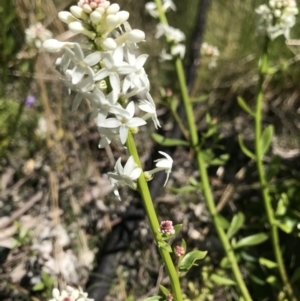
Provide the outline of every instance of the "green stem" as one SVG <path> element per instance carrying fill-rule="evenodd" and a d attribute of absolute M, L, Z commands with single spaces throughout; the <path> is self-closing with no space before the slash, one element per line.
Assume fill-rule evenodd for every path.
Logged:
<path fill-rule="evenodd" d="M 261 137 L 262 133 L 262 114 L 263 96 L 264 98 L 263 89 L 263 85 L 268 68 L 268 60 L 269 62 L 268 51 L 269 39 L 270 38 L 266 37 L 262 53 L 260 58 L 259 65 L 259 80 L 257 90 L 256 102 L 255 121 L 255 145 L 256 161 L 260 184 L 262 192 L 262 196 L 267 216 L 267 219 L 270 225 L 271 240 L 272 242 L 275 259 L 277 263 L 279 272 L 281 278 L 287 294 L 289 299 L 293 301 L 297 301 L 294 295 L 293 290 L 288 278 L 283 259 L 280 247 L 279 238 L 278 228 L 276 222 L 274 211 L 272 207 L 270 194 L 269 189 L 265 175 L 263 164 L 263 155 L 261 151 L 260 142 Z"/>
<path fill-rule="evenodd" d="M 160 240 L 158 230 L 160 226 L 153 203 L 146 179 L 145 179 L 143 172 L 137 181 L 138 185 L 138 190 L 142 197 L 143 203 L 150 225 L 153 234 L 156 242 L 158 244 Z M 177 301 L 183 301 L 179 279 L 178 275 L 172 260 L 169 252 L 159 247 L 159 251 L 164 263 L 171 283 L 172 291 L 173 298 Z M 131 133 L 129 133 L 126 144 L 129 154 L 133 156 L 135 162 L 140 168 L 141 165 L 138 153 L 136 147 L 135 142 Z"/>
<path fill-rule="evenodd" d="M 198 168 L 200 172 L 202 182 L 204 197 L 205 195 L 206 204 L 212 218 L 215 227 L 226 254 L 231 264 L 231 268 L 237 283 L 243 296 L 245 301 L 252 301 L 251 297 L 244 281 L 235 256 L 234 251 L 232 248 L 224 230 L 218 223 L 217 212 L 212 194 L 208 176 L 205 162 L 199 147 L 199 140 L 192 103 L 189 97 L 182 60 L 178 57 L 174 60 L 182 98 L 187 118 L 188 127 L 190 134 L 190 139 L 191 145 L 196 153 L 196 157 Z M 168 24 L 165 14 L 162 8 L 161 1 L 159 0 L 155 0 L 158 10 L 160 22 L 164 24 Z"/>
<path fill-rule="evenodd" d="M 205 161 L 199 148 L 199 142 L 197 130 L 192 104 L 189 98 L 184 74 L 184 70 L 182 62 L 179 58 L 176 61 L 176 68 L 181 94 L 186 112 L 187 120 L 191 138 L 191 144 L 196 152 L 196 157 L 198 168 L 200 172 L 201 177 L 201 181 L 205 198 L 206 204 L 211 216 L 215 227 L 226 254 L 231 265 L 231 269 L 233 273 L 234 277 L 243 296 L 246 301 L 252 301 L 252 299 L 247 288 L 238 265 L 233 248 L 232 248 L 224 230 L 220 225 L 218 221 L 218 215 L 216 207 L 214 201 L 210 185 Z"/>

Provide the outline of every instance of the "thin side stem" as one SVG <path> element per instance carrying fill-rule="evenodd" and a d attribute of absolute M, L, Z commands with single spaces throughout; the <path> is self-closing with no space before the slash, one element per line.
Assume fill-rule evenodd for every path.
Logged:
<path fill-rule="evenodd" d="M 287 293 L 288 298 L 293 301 L 297 301 L 294 294 L 293 289 L 289 281 L 285 267 L 280 246 L 278 229 L 275 218 L 274 211 L 271 204 L 271 199 L 269 189 L 267 182 L 263 165 L 263 155 L 261 151 L 260 142 L 261 137 L 262 133 L 262 114 L 263 96 L 264 98 L 263 89 L 263 85 L 265 78 L 265 74 L 267 73 L 269 57 L 268 56 L 268 51 L 269 39 L 270 38 L 266 37 L 264 45 L 263 50 L 259 63 L 259 81 L 257 91 L 256 103 L 255 120 L 255 145 L 256 161 L 259 178 L 262 194 L 264 205 L 266 212 L 268 221 L 270 225 L 271 230 L 270 231 L 273 248 L 275 259 L 277 263 L 280 276 Z"/>
<path fill-rule="evenodd" d="M 142 197 L 143 203 L 150 225 L 153 234 L 156 242 L 158 245 L 159 241 L 158 230 L 160 226 L 153 203 L 147 183 L 143 174 L 143 172 L 137 181 L 138 185 L 138 190 Z M 171 258 L 170 253 L 163 249 L 159 247 L 159 251 L 164 263 L 171 283 L 172 291 L 173 296 L 176 301 L 183 301 L 179 279 L 176 269 Z M 140 168 L 141 166 L 140 159 L 136 147 L 135 142 L 131 133 L 129 133 L 126 144 L 129 154 L 133 156 L 135 163 L 137 163 Z"/>
<path fill-rule="evenodd" d="M 200 172 L 201 177 L 201 181 L 203 188 L 203 193 L 205 197 L 206 204 L 212 218 L 215 227 L 226 254 L 231 264 L 231 269 L 242 295 L 246 301 L 252 301 L 252 299 L 245 283 L 238 265 L 233 248 L 231 246 L 229 241 L 223 228 L 219 225 L 217 217 L 217 211 L 213 197 L 210 185 L 205 161 L 204 160 L 201 151 L 198 146 L 199 142 L 195 119 L 193 112 L 192 104 L 189 98 L 187 88 L 185 82 L 184 70 L 183 68 L 182 61 L 178 58 L 176 61 L 176 68 L 181 94 L 186 112 L 189 130 L 190 130 L 191 142 L 193 147 L 196 152 L 196 157 L 198 168 Z"/>

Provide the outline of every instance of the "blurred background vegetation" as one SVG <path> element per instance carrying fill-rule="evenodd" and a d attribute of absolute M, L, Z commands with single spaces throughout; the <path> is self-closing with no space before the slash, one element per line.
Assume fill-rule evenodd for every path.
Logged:
<path fill-rule="evenodd" d="M 0 300 L 48 300 L 54 282 L 85 287 L 90 272 L 96 264 L 96 258 L 113 226 L 118 223 L 118 216 L 133 202 L 133 197 L 124 190 L 125 200 L 120 203 L 112 197 L 105 173 L 114 167 L 113 152 L 97 149 L 99 137 L 94 122 L 88 119 L 89 106 L 83 103 L 79 111 L 70 113 L 71 101 L 54 68 L 55 55 L 50 55 L 26 44 L 24 31 L 31 25 L 40 22 L 53 33 L 54 38 L 77 40 L 57 18 L 57 11 L 66 10 L 76 2 L 68 0 L 17 0 L 0 2 L 0 241 Z M 221 203 L 222 213 L 229 221 L 239 210 L 245 214 L 246 222 L 241 234 L 245 236 L 266 230 L 264 212 L 260 198 L 257 176 L 253 163 L 242 154 L 237 143 L 237 134 L 242 134 L 247 144 L 253 145 L 253 121 L 237 106 L 237 97 L 242 96 L 253 108 L 257 81 L 257 65 L 263 39 L 256 32 L 256 7 L 265 1 L 251 0 L 214 0 L 209 4 L 204 41 L 218 47 L 220 54 L 216 68 L 209 69 L 206 59 L 202 58 L 197 74 L 197 83 L 192 95 L 201 100 L 195 104 L 199 134 L 207 129 L 205 114 L 209 112 L 221 135 L 217 152 L 230 154 L 230 159 L 222 169 L 211 167 L 209 171 L 216 201 Z M 275 209 L 280 198 L 286 211 L 283 223 L 287 227 L 281 233 L 282 248 L 288 272 L 296 288 L 300 282 L 300 222 L 300 160 L 300 105 L 299 94 L 300 70 L 299 66 L 300 46 L 287 46 L 281 36 L 273 42 L 270 52 L 273 74 L 268 76 L 265 86 L 264 124 L 275 124 L 275 134 L 271 150 L 265 159 L 273 176 L 272 193 Z M 191 157 L 187 149 L 179 148 L 175 154 L 174 173 L 166 191 L 162 192 L 156 203 L 161 218 L 173 216 L 175 221 L 184 224 L 182 234 L 191 249 L 195 247 L 210 251 L 207 259 L 196 267 L 182 280 L 186 298 L 190 300 L 240 300 L 233 285 L 209 278 L 212 273 L 227 278 L 232 276 L 222 261 L 222 249 L 213 229 L 200 192 L 182 192 L 179 188 L 186 185 L 190 176 L 197 177 L 193 164 L 188 163 Z M 157 291 L 159 282 L 166 283 L 147 224 L 144 220 L 134 232 L 131 245 L 124 256 L 115 258 L 119 265 L 107 300 L 140 300 Z M 174 122 L 161 94 L 161 90 L 171 90 L 175 98 L 178 91 L 174 69 L 171 63 L 158 61 L 163 42 L 154 39 L 156 22 L 144 10 L 145 1 L 119 0 L 121 8 L 130 12 L 131 27 L 145 30 L 147 39 L 140 50 L 150 55 L 146 65 L 151 84 L 151 90 L 158 107 L 164 130 L 168 131 Z M 255 300 L 276 300 L 280 290 L 276 273 L 258 261 L 259 256 L 273 260 L 269 241 L 262 245 L 241 251 L 238 255 L 243 272 Z M 200 0 L 176 1 L 177 11 L 169 13 L 170 25 L 181 29 L 187 36 L 187 55 L 191 45 Z M 142 137 L 149 137 L 152 129 L 143 129 L 140 134 L 139 149 L 146 159 L 154 143 Z M 291 38 L 300 40 L 300 16 L 291 33 Z M 28 105 L 28 97 L 34 98 L 32 105 Z M 189 64 L 189 55 L 184 61 Z M 105 273 L 98 278 L 105 279 Z"/>

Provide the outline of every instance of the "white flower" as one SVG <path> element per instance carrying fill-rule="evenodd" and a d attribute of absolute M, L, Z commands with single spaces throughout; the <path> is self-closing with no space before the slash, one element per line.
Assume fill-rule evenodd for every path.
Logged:
<path fill-rule="evenodd" d="M 185 45 L 183 44 L 177 44 L 171 47 L 171 53 L 173 57 L 178 56 L 182 59 L 184 58 L 185 52 Z"/>
<path fill-rule="evenodd" d="M 70 59 L 74 62 L 75 66 L 75 67 L 72 72 L 72 84 L 76 84 L 80 82 L 84 76 L 88 71 L 88 67 L 91 67 L 99 63 L 102 57 L 102 55 L 100 51 L 96 51 L 92 53 L 85 57 L 84 56 L 83 52 L 79 44 L 75 43 L 73 50 L 68 50 L 73 54 Z"/>
<path fill-rule="evenodd" d="M 146 121 L 141 118 L 137 117 L 134 117 L 135 107 L 133 100 L 127 105 L 126 109 L 115 107 L 113 107 L 110 111 L 110 112 L 115 114 L 117 118 L 109 118 L 105 120 L 99 122 L 98 125 L 99 127 L 110 128 L 119 128 L 119 133 L 122 144 L 125 144 L 128 136 L 128 132 L 129 128 L 136 128 L 138 127 L 146 124 Z"/>
<path fill-rule="evenodd" d="M 158 16 L 158 12 L 156 4 L 153 2 L 149 2 L 145 4 L 145 8 L 146 10 L 152 17 L 157 18 Z M 173 1 L 171 0 L 163 0 L 162 7 L 164 12 L 166 12 L 170 10 L 176 11 L 176 7 Z"/>
<path fill-rule="evenodd" d="M 75 301 L 94 301 L 94 299 L 92 299 L 88 298 L 88 294 L 84 292 L 83 291 L 81 288 L 77 289 L 75 289 L 69 286 L 67 286 L 66 290 L 62 290 L 61 292 L 56 288 L 53 289 L 52 293 L 53 299 L 48 300 L 51 301 L 62 301 L 66 300 Z"/>
<path fill-rule="evenodd" d="M 123 49 L 120 45 L 120 47 L 116 48 L 113 54 L 107 53 L 103 55 L 104 57 L 102 61 L 103 65 L 103 67 L 100 71 L 95 74 L 94 80 L 96 81 L 101 80 L 107 77 L 108 76 L 110 80 L 110 83 L 112 87 L 116 86 L 120 83 L 119 76 L 119 75 L 124 74 L 122 75 L 128 74 L 132 72 L 134 72 L 135 69 L 127 63 L 123 61 Z"/>
<path fill-rule="evenodd" d="M 110 144 L 113 140 L 119 147 L 123 147 L 122 143 L 121 143 L 119 134 L 117 130 L 113 128 L 104 128 L 98 127 L 98 130 L 101 136 L 101 138 L 98 145 L 99 148 L 103 148 Z"/>
<path fill-rule="evenodd" d="M 274 39 L 280 35 L 284 35 L 288 40 L 289 36 L 290 28 L 294 26 L 296 21 L 295 17 L 298 13 L 298 9 L 295 0 L 270 0 L 268 4 L 264 4 L 259 6 L 256 10 L 256 12 L 260 17 L 258 28 L 258 30 L 268 35 L 270 39 Z"/>
<path fill-rule="evenodd" d="M 52 37 L 52 35 L 51 31 L 47 30 L 41 23 L 38 23 L 31 25 L 29 28 L 25 29 L 25 39 L 27 44 L 31 46 L 33 46 L 33 44 L 36 48 L 40 48 L 45 40 L 53 38 Z"/>
<path fill-rule="evenodd" d="M 159 38 L 164 35 L 169 41 L 174 43 L 177 44 L 185 40 L 185 34 L 180 30 L 166 24 L 158 23 L 156 29 L 157 30 L 156 33 L 155 38 Z"/>
<path fill-rule="evenodd" d="M 142 172 L 142 169 L 138 167 L 134 160 L 133 156 L 130 156 L 123 169 L 121 162 L 121 158 L 118 159 L 115 165 L 115 172 L 110 172 L 109 171 L 108 176 L 114 180 L 116 180 L 112 182 L 115 184 L 124 184 L 129 186 L 132 188 L 136 189 L 136 185 L 137 186 L 135 181 L 138 179 Z"/>
<path fill-rule="evenodd" d="M 152 118 L 154 124 L 156 129 L 161 126 L 157 117 L 156 110 L 155 102 L 154 102 L 152 97 L 151 97 L 150 93 L 147 93 L 146 96 L 148 100 L 140 100 L 139 103 L 139 108 L 143 111 L 147 113 L 147 114 L 142 117 L 145 120 L 149 119 L 147 118 Z"/>
<path fill-rule="evenodd" d="M 87 67 L 87 77 L 77 84 L 72 84 L 71 80 L 72 78 L 72 71 L 71 73 L 69 72 L 68 74 L 69 69 L 66 74 L 68 79 L 62 79 L 63 83 L 71 90 L 77 92 L 77 93 L 73 101 L 72 107 L 72 111 L 76 110 L 77 109 L 86 93 L 92 90 L 94 83 L 94 79 L 93 81 L 94 74 L 93 70 L 89 67 Z"/>
<path fill-rule="evenodd" d="M 169 176 L 171 172 L 173 163 L 173 159 L 166 153 L 161 151 L 159 151 L 159 153 L 166 157 L 164 158 L 155 160 L 154 162 L 156 162 L 156 168 L 155 168 L 152 170 L 144 172 L 145 177 L 150 180 L 152 179 L 154 173 L 161 171 L 165 171 L 167 175 L 164 185 L 165 186 L 169 178 Z"/>
<path fill-rule="evenodd" d="M 98 119 L 97 123 L 98 123 L 103 120 L 105 120 L 110 110 L 113 106 L 117 105 L 117 101 L 119 97 L 119 96 L 118 92 L 114 89 L 106 96 L 100 89 L 96 88 L 94 88 L 93 93 L 91 93 L 85 94 L 85 97 L 89 100 L 90 100 L 91 105 L 94 109 L 91 115 L 90 119 L 93 119 L 97 117 Z"/>

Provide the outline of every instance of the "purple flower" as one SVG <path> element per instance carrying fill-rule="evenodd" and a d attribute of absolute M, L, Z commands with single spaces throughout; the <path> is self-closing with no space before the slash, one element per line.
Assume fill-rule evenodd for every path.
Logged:
<path fill-rule="evenodd" d="M 31 95 L 28 95 L 25 99 L 24 103 L 26 107 L 30 107 L 29 108 L 33 106 L 36 101 L 36 97 L 35 96 L 30 94 Z"/>

